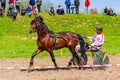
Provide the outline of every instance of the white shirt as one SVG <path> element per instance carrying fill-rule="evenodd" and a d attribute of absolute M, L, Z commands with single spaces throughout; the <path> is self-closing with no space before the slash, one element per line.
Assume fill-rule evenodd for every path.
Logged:
<path fill-rule="evenodd" d="M 15 4 L 18 5 L 20 5 L 20 0 L 16 0 Z"/>
<path fill-rule="evenodd" d="M 90 44 L 98 49 L 100 49 L 102 46 L 104 42 L 104 34 L 101 33 L 99 34 L 96 33 L 93 37 L 88 37 L 86 38 L 94 43 Z"/>

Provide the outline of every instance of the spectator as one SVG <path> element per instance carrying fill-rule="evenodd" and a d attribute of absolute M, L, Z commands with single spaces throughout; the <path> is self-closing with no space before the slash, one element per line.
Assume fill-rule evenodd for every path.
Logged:
<path fill-rule="evenodd" d="M 113 16 L 117 16 L 116 13 L 115 14 L 112 8 L 109 8 L 108 14 L 106 15 Z"/>
<path fill-rule="evenodd" d="M 1 0 L 1 6 L 5 11 L 6 5 L 6 0 Z"/>
<path fill-rule="evenodd" d="M 55 11 L 53 7 L 50 7 L 49 12 L 50 15 L 55 15 Z"/>
<path fill-rule="evenodd" d="M 36 7 L 35 5 L 33 8 L 32 6 L 31 14 L 32 14 L 36 17 L 37 12 Z"/>
<path fill-rule="evenodd" d="M 32 10 L 31 6 L 29 6 L 26 8 L 26 12 L 29 16 L 30 18 L 31 16 L 31 10 Z"/>
<path fill-rule="evenodd" d="M 14 21 L 15 21 L 17 16 L 17 12 L 14 7 L 12 10 L 11 16 L 12 14 L 13 20 Z"/>
<path fill-rule="evenodd" d="M 74 11 L 75 7 L 72 3 L 71 8 L 72 14 L 74 14 Z"/>
<path fill-rule="evenodd" d="M 1 6 L 0 8 L 0 17 L 4 18 L 3 17 L 4 10 Z"/>
<path fill-rule="evenodd" d="M 11 18 L 12 16 L 12 9 L 16 7 L 11 3 L 10 3 L 7 14 L 7 16 Z"/>
<path fill-rule="evenodd" d="M 79 0 L 74 0 L 75 10 L 76 14 L 79 14 L 79 7 L 80 3 Z"/>
<path fill-rule="evenodd" d="M 64 9 L 60 6 L 62 5 L 59 5 L 57 10 L 57 14 L 62 15 L 64 14 Z"/>
<path fill-rule="evenodd" d="M 105 14 L 111 16 L 117 16 L 116 12 L 115 14 L 112 8 L 109 8 L 109 9 L 106 7 L 105 6 L 104 13 Z"/>
<path fill-rule="evenodd" d="M 22 6 L 21 11 L 21 15 L 24 16 L 25 16 L 26 12 L 24 6 Z"/>
<path fill-rule="evenodd" d="M 66 9 L 66 13 L 69 13 L 70 15 L 70 11 L 71 1 L 69 0 L 65 0 Z"/>
<path fill-rule="evenodd" d="M 9 4 L 13 4 L 14 6 L 14 0 L 9 0 Z"/>
<path fill-rule="evenodd" d="M 41 12 L 41 8 L 42 0 L 38 0 L 36 1 L 37 5 L 38 12 Z"/>
<path fill-rule="evenodd" d="M 85 3 L 85 7 L 86 7 L 85 11 L 88 15 L 88 8 L 90 5 L 90 0 L 86 0 Z"/>
<path fill-rule="evenodd" d="M 16 0 L 15 3 L 16 8 L 17 12 L 21 13 L 20 12 L 20 0 Z"/>
<path fill-rule="evenodd" d="M 15 6 L 11 3 L 10 2 L 9 9 L 11 12 L 14 7 L 15 9 Z"/>
<path fill-rule="evenodd" d="M 35 5 L 35 0 L 30 0 L 29 3 L 32 7 Z"/>
<path fill-rule="evenodd" d="M 105 7 L 104 12 L 107 16 L 108 13 L 108 9 L 109 8 Z"/>

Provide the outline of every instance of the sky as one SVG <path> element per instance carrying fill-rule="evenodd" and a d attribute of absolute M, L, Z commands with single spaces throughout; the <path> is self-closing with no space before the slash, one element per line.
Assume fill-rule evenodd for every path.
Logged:
<path fill-rule="evenodd" d="M 102 12 L 105 7 L 112 8 L 113 8 L 113 9 L 115 12 L 120 14 L 120 0 L 90 0 L 90 5 L 89 9 L 93 8 L 97 8 L 97 9 L 99 13 Z M 43 4 L 46 4 L 47 2 L 52 3 L 55 8 L 57 8 L 58 5 L 61 5 L 65 10 L 65 3 L 64 5 L 65 0 L 43 0 Z M 85 1 L 86 0 L 80 0 L 80 12 L 84 12 L 85 10 L 85 5 L 84 7 Z M 71 0 L 72 4 L 74 1 L 75 0 Z"/>

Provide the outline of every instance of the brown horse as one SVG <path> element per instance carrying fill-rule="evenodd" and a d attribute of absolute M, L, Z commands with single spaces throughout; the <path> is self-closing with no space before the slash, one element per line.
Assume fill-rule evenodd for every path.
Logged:
<path fill-rule="evenodd" d="M 44 24 L 43 20 L 41 16 L 38 17 L 35 17 L 31 22 L 31 26 L 30 33 L 38 32 L 37 33 L 38 37 L 37 42 L 38 49 L 33 53 L 30 61 L 29 70 L 33 65 L 33 60 L 36 55 L 45 50 L 49 52 L 50 55 L 55 67 L 58 68 L 56 63 L 54 55 L 53 50 L 55 50 L 65 47 L 69 48 L 70 52 L 71 52 L 73 57 L 72 58 L 69 62 L 68 65 L 69 67 L 71 64 L 71 62 L 74 56 L 78 61 L 79 62 L 80 62 L 78 58 L 78 56 L 75 50 L 75 48 L 78 43 L 79 42 L 80 42 L 81 52 L 82 50 L 84 45 L 84 41 L 82 37 L 79 34 L 71 32 L 60 32 L 55 34 L 54 32 L 49 30 L 45 23 Z"/>

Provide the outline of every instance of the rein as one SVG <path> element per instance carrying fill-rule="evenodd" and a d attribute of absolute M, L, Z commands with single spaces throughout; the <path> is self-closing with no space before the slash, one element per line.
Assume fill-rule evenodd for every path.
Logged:
<path fill-rule="evenodd" d="M 67 36 L 63 36 L 66 38 L 70 38 L 69 39 L 78 41 L 84 43 L 86 43 L 81 40 L 75 38 L 71 38 Z"/>

